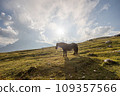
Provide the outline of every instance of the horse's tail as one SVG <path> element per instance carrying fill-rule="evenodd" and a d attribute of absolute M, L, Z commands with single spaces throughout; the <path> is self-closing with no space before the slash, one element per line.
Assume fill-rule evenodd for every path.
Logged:
<path fill-rule="evenodd" d="M 78 45 L 76 43 L 74 46 L 74 50 L 77 55 L 78 53 Z"/>
<path fill-rule="evenodd" d="M 78 54 L 78 45 L 76 43 L 76 54 Z"/>

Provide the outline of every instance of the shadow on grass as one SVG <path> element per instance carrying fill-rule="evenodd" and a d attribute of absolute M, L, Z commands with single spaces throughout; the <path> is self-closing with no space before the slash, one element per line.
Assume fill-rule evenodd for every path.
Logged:
<path fill-rule="evenodd" d="M 40 80 L 52 80 L 59 79 L 64 76 L 63 69 L 63 68 L 58 66 L 50 67 L 52 66 L 44 67 L 40 66 L 36 68 L 34 67 L 30 67 L 28 70 L 19 72 L 15 75 L 15 79 L 19 80 L 17 79 L 24 80 L 33 80 L 31 79 Z"/>
<path fill-rule="evenodd" d="M 76 56 L 76 57 L 69 60 L 70 59 L 66 57 L 63 65 L 54 65 L 54 64 L 42 66 L 35 67 L 31 67 L 26 70 L 17 71 L 15 70 L 9 70 L 6 72 L 4 73 L 6 74 L 1 77 L 0 78 L 1 79 L 10 79 L 7 77 L 13 78 L 11 79 L 29 80 L 33 79 L 38 80 L 63 80 L 61 79 L 70 80 L 116 80 L 120 79 L 116 74 L 107 70 L 101 66 L 99 65 L 100 61 L 101 60 L 96 59 L 92 59 L 88 57 Z"/>
<path fill-rule="evenodd" d="M 65 75 L 65 79 L 68 80 L 115 80 L 120 78 L 114 73 L 107 70 L 101 66 L 99 64 L 99 60 L 93 59 L 87 57 L 83 57 L 79 56 L 75 58 L 72 58 L 70 61 L 69 58 L 66 57 L 65 60 L 64 69 Z"/>

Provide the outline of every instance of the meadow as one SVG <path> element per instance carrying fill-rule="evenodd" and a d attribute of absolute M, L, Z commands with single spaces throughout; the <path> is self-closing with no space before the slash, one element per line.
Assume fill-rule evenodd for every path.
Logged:
<path fill-rule="evenodd" d="M 79 51 L 78 50 L 78 55 L 73 55 L 73 51 L 69 51 L 68 53 L 68 57 L 66 58 L 65 59 L 62 55 L 62 49 L 55 50 L 55 46 L 46 48 L 30 50 L 17 51 L 13 52 L 0 53 L 0 79 L 3 80 L 119 80 L 120 78 L 120 36 L 116 37 L 112 36 L 113 37 L 105 37 L 92 39 L 81 43 L 78 43 Z M 117 63 L 108 64 L 104 62 L 105 59 L 110 59 Z M 109 40 L 113 43 L 109 44 L 104 43 Z"/>

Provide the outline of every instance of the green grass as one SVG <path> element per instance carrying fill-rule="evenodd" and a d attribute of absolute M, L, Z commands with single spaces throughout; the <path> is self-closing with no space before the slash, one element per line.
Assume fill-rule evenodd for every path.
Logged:
<path fill-rule="evenodd" d="M 0 53 L 0 79 L 11 80 L 20 79 L 41 80 L 49 80 L 53 79 L 58 80 L 79 80 L 77 79 L 84 80 L 116 80 L 120 79 L 120 52 L 116 52 L 119 50 L 120 50 L 120 37 L 110 37 L 108 38 L 99 38 L 90 40 L 85 42 L 79 43 L 78 42 L 79 50 L 78 55 L 76 56 L 72 55 L 73 53 L 73 51 L 69 51 L 68 54 L 68 58 L 63 58 L 61 49 L 56 50 L 55 47 L 44 48 L 40 49 L 32 50 L 28 50 L 12 52 L 4 53 Z M 110 59 L 116 62 L 117 62 L 117 64 L 105 65 L 104 62 L 105 59 Z M 104 42 L 109 40 L 113 41 L 112 42 L 112 44 L 110 44 L 113 47 L 108 47 L 109 44 L 104 44 L 106 43 Z M 105 66 L 102 65 L 104 64 Z"/>

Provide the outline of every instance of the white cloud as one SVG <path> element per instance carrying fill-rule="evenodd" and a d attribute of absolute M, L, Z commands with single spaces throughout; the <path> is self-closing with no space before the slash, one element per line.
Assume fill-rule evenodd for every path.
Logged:
<path fill-rule="evenodd" d="M 4 46 L 10 44 L 11 44 L 17 41 L 18 39 L 11 38 L 3 37 L 0 36 L 0 44 Z"/>
<path fill-rule="evenodd" d="M 7 15 L 3 12 L 1 12 L 0 19 L 2 21 L 4 26 L 8 26 L 12 24 L 13 24 L 12 17 L 9 15 Z"/>
<path fill-rule="evenodd" d="M 108 36 L 113 36 L 119 33 L 120 33 L 120 31 L 114 31 L 114 28 L 111 26 L 98 26 L 92 29 L 87 27 L 88 28 L 81 29 L 79 33 L 77 33 L 81 35 L 81 40 L 85 40 L 88 39 L 86 40 L 99 37 Z"/>
<path fill-rule="evenodd" d="M 4 45 L 11 44 L 18 40 L 17 38 L 18 32 L 17 32 L 10 26 L 13 24 L 12 17 L 10 15 L 6 15 L 6 13 L 2 12 L 1 11 L 0 19 L 1 17 L 0 21 L 3 22 L 1 24 L 5 27 L 1 28 L 3 27 L 0 27 L 0 45 Z"/>
<path fill-rule="evenodd" d="M 52 33 L 52 28 L 51 31 L 48 33 L 46 29 L 48 27 L 49 27 L 53 20 L 53 23 L 54 21 L 56 25 L 59 26 L 59 23 L 62 22 L 63 22 L 64 25 L 64 22 L 69 21 L 71 21 L 67 19 L 70 18 L 72 19 L 72 22 L 68 22 L 69 26 L 75 25 L 79 27 L 90 26 L 87 24 L 89 24 L 88 20 L 89 16 L 92 11 L 97 5 L 99 2 L 99 0 L 33 0 L 29 0 L 29 2 L 25 0 L 12 0 L 5 4 L 6 5 L 5 8 L 14 12 L 13 17 L 14 23 L 17 24 L 17 23 L 21 25 L 18 26 L 23 26 L 24 24 L 24 27 L 29 28 L 38 32 L 39 30 L 41 36 L 39 37 L 46 41 L 54 42 L 56 39 L 53 32 Z M 69 32 L 68 28 L 65 34 L 66 37 L 62 39 L 70 38 L 67 41 L 71 40 L 72 37 L 74 41 L 74 37 L 71 36 L 71 38 L 67 36 L 66 36 Z M 23 32 L 19 29 L 18 31 L 21 32 Z M 52 35 L 47 35 L 45 34 L 50 34 Z M 61 22 L 56 22 L 59 21 Z"/>
<path fill-rule="evenodd" d="M 12 38 L 14 38 L 19 34 L 13 30 L 10 26 L 7 26 L 7 28 L 1 28 L 0 26 L 0 36 Z"/>
<path fill-rule="evenodd" d="M 109 2 L 108 4 L 106 4 L 102 7 L 100 11 L 108 10 L 110 6 Z"/>
<path fill-rule="evenodd" d="M 11 10 L 14 10 L 14 19 L 15 17 L 18 21 L 19 20 L 20 23 L 25 24 L 25 25 L 30 27 L 30 28 L 39 30 L 43 28 L 44 25 L 45 27 L 45 24 L 49 22 L 49 18 L 51 15 L 55 7 L 53 6 L 56 6 L 56 0 L 36 0 L 32 1 L 34 0 L 29 0 L 29 2 L 25 0 L 18 0 L 20 1 L 16 0 L 18 1 L 14 0 L 11 0 L 10 2 L 6 4 L 6 7 Z M 13 6 L 10 5 L 15 5 Z"/>
<path fill-rule="evenodd" d="M 4 12 L 3 12 L 1 12 L 1 16 L 3 16 L 4 18 L 5 14 Z"/>
<path fill-rule="evenodd" d="M 11 44 L 17 41 L 18 40 L 17 37 L 18 33 L 13 30 L 9 25 L 7 28 L 1 28 L 0 26 L 0 44 L 3 45 Z"/>
<path fill-rule="evenodd" d="M 40 42 L 55 43 L 59 41 L 74 42 L 79 42 L 88 39 L 88 38 L 102 36 L 107 35 L 111 33 L 113 29 L 109 26 L 98 26 L 98 24 L 99 23 L 94 22 L 95 17 L 94 19 L 93 17 L 90 21 L 89 18 L 92 12 L 98 4 L 100 0 L 28 0 L 30 1 L 24 0 L 11 0 L 4 4 L 4 8 L 9 11 L 12 12 L 12 16 L 8 15 L 7 17 L 7 21 L 6 23 L 4 22 L 5 27 L 6 26 L 10 26 L 12 29 L 13 30 L 17 30 L 13 32 L 13 33 L 17 31 L 20 33 L 18 35 L 19 39 L 24 39 L 35 40 Z M 101 11 L 105 10 L 109 10 L 107 9 L 111 6 L 109 4 L 105 4 L 101 10 Z M 58 35 L 59 29 L 61 30 L 61 29 L 65 31 L 64 33 L 64 37 L 63 35 Z M 5 13 L 1 13 L 3 17 L 7 15 Z M 92 29 L 91 26 L 95 26 L 95 28 Z M 9 21 L 11 22 L 8 23 L 8 20 Z M 97 25 L 97 28 L 96 26 L 94 25 Z M 5 21 L 6 19 L 3 20 Z"/>

